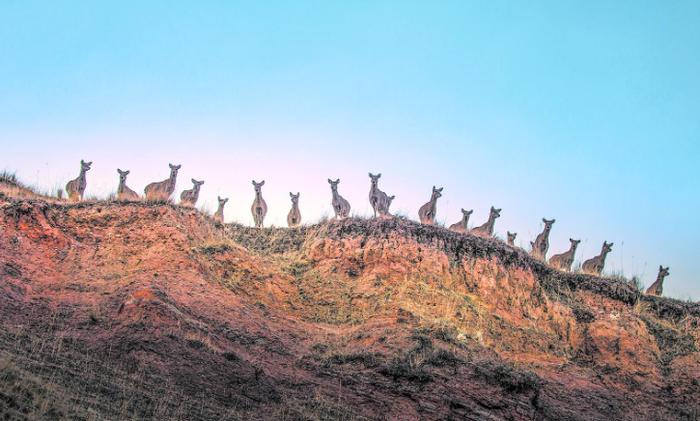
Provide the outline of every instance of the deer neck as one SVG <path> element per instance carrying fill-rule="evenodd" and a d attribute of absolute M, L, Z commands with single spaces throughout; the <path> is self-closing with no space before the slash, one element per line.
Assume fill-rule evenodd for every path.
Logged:
<path fill-rule="evenodd" d="M 462 227 L 466 229 L 468 224 L 469 216 L 470 215 L 464 215 L 462 219 Z"/>
<path fill-rule="evenodd" d="M 260 192 L 256 192 L 256 196 L 255 200 L 258 202 L 259 202 L 263 200 L 262 195 L 262 193 Z"/>
<path fill-rule="evenodd" d="M 174 189 L 176 181 L 176 174 L 171 174 L 171 175 L 168 180 L 168 189 Z"/>
<path fill-rule="evenodd" d="M 120 182 L 118 186 L 117 193 L 123 193 L 124 191 L 125 184 L 125 180 L 120 180 Z"/>
<path fill-rule="evenodd" d="M 661 273 L 660 272 L 657 276 L 656 282 L 657 284 L 661 284 L 666 276 Z"/>

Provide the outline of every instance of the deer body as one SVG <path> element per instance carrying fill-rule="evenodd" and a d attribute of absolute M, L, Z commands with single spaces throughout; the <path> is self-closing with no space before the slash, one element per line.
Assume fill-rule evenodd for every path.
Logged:
<path fill-rule="evenodd" d="M 369 194 L 369 200 L 374 212 L 375 219 L 379 213 L 380 216 L 386 216 L 388 213 L 388 196 L 385 192 L 381 191 L 378 187 L 378 181 L 381 176 L 381 173 L 374 175 L 372 173 L 368 173 L 371 180 L 371 188 Z"/>
<path fill-rule="evenodd" d="M 438 189 L 433 185 L 430 201 L 420 207 L 418 212 L 420 221 L 422 224 L 431 225 L 435 224 L 436 210 L 436 206 L 437 200 L 441 195 L 443 189 L 442 187 Z"/>
<path fill-rule="evenodd" d="M 216 211 L 213 216 L 213 218 L 216 222 L 223 223 L 224 221 L 224 207 L 226 203 L 229 199 L 227 198 L 222 198 L 218 196 L 217 195 L 218 207 Z"/>
<path fill-rule="evenodd" d="M 201 186 L 204 184 L 204 181 L 198 181 L 194 179 L 191 179 L 193 185 L 192 189 L 182 191 L 180 198 L 180 204 L 186 206 L 190 206 L 194 207 L 198 199 L 199 194 Z"/>
<path fill-rule="evenodd" d="M 663 291 L 663 282 L 665 277 L 669 275 L 669 267 L 664 268 L 663 266 L 660 266 L 658 275 L 656 281 L 646 290 L 646 294 L 650 295 L 654 295 L 661 296 Z"/>
<path fill-rule="evenodd" d="M 80 172 L 78 177 L 70 181 L 66 184 L 66 192 L 70 200 L 74 201 L 78 201 L 82 200 L 84 192 L 86 188 L 86 172 L 91 169 L 92 162 L 86 162 L 82 160 L 80 161 L 81 167 Z"/>
<path fill-rule="evenodd" d="M 253 179 L 252 183 L 254 187 L 255 191 L 255 198 L 253 203 L 251 207 L 251 211 L 254 219 L 255 227 L 263 227 L 263 222 L 267 212 L 267 205 L 264 199 L 263 200 L 261 189 L 265 183 L 264 179 L 261 183 L 256 183 Z"/>
<path fill-rule="evenodd" d="M 117 169 L 119 176 L 119 183 L 117 191 L 117 200 L 138 200 L 139 196 L 136 192 L 129 188 L 126 184 L 126 179 L 130 171 L 128 170 L 124 171 Z"/>
<path fill-rule="evenodd" d="M 300 225 L 301 221 L 301 216 L 298 204 L 300 194 L 299 192 L 295 195 L 290 192 L 290 196 L 292 204 L 292 207 L 288 214 L 287 218 L 288 226 L 291 227 L 296 227 Z"/>
<path fill-rule="evenodd" d="M 485 237 L 492 237 L 494 228 L 495 221 L 500 215 L 501 209 L 497 209 L 492 206 L 490 212 L 487 222 L 482 225 L 471 230 L 470 232 L 475 235 Z"/>
<path fill-rule="evenodd" d="M 175 189 L 176 180 L 178 171 L 181 167 L 181 165 L 177 165 L 169 164 L 170 170 L 170 174 L 169 178 L 163 181 L 150 183 L 145 187 L 144 192 L 147 200 L 168 200 L 173 193 Z"/>
<path fill-rule="evenodd" d="M 543 232 L 538 235 L 533 243 L 531 243 L 533 247 L 531 252 L 532 256 L 542 260 L 546 259 L 546 254 L 548 250 L 549 244 L 549 235 L 551 231 L 552 226 L 555 221 L 554 219 L 550 220 L 543 218 L 544 226 Z"/>
<path fill-rule="evenodd" d="M 574 260 L 576 250 L 581 240 L 575 240 L 570 238 L 569 240 L 571 244 L 569 250 L 563 253 L 552 256 L 549 260 L 549 264 L 553 267 L 563 271 L 570 271 Z"/>
<path fill-rule="evenodd" d="M 468 232 L 468 223 L 470 216 L 473 212 L 473 210 L 468 211 L 462 208 L 461 210 L 462 214 L 462 219 L 458 222 L 449 226 L 449 230 L 461 233 L 465 233 Z"/>
<path fill-rule="evenodd" d="M 338 192 L 338 185 L 340 181 L 339 179 L 333 181 L 330 179 L 328 179 L 328 183 L 330 184 L 332 192 L 332 205 L 337 219 L 342 219 L 348 217 L 351 209 L 349 202 L 341 196 Z"/>
<path fill-rule="evenodd" d="M 585 261 L 582 265 L 582 271 L 589 274 L 600 275 L 604 267 L 607 254 L 612 250 L 613 243 L 608 243 L 604 241 L 601 251 L 599 255 Z"/>

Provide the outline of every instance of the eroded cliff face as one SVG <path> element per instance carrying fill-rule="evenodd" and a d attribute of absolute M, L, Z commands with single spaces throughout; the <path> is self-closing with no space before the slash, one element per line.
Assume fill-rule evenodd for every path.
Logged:
<path fill-rule="evenodd" d="M 73 204 L 0 195 L 0 365 L 3 369 L 0 408 L 16 417 L 145 417 L 199 419 L 243 418 L 276 419 L 696 419 L 700 408 L 699 305 L 643 295 L 624 282 L 555 271 L 503 242 L 459 234 L 402 220 L 343 220 L 292 230 L 216 224 L 196 211 L 167 204 L 96 202 Z"/>

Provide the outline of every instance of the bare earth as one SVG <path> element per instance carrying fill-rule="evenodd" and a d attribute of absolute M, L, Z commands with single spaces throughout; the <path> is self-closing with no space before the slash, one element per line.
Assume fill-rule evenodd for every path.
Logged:
<path fill-rule="evenodd" d="M 6 419 L 271 419 L 294 420 L 376 419 L 543 420 L 692 420 L 700 418 L 700 304 L 644 296 L 624 281 L 557 272 L 500 241 L 459 234 L 401 219 L 333 221 L 294 230 L 218 224 L 195 210 L 167 204 L 130 203 L 101 201 L 71 204 L 38 196 L 12 186 L 0 185 L 0 411 Z"/>

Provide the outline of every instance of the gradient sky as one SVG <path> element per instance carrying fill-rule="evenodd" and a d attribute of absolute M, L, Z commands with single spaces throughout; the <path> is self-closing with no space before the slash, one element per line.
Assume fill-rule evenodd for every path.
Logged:
<path fill-rule="evenodd" d="M 50 191 L 77 175 L 80 159 L 94 160 L 86 195 L 105 196 L 117 189 L 117 167 L 131 170 L 128 185 L 140 192 L 148 182 L 167 178 L 169 162 L 182 164 L 177 190 L 190 187 L 190 178 L 205 179 L 200 204 L 213 211 L 217 194 L 230 197 L 225 219 L 251 224 L 252 179 L 265 179 L 264 195 L 270 208 L 266 224 L 284 225 L 289 207 L 288 191 L 301 191 L 301 214 L 307 222 L 332 213 L 327 177 L 341 178 L 340 191 L 352 204 L 355 215 L 370 215 L 368 171 L 384 173 L 379 186 L 397 197 L 391 208 L 415 219 L 433 184 L 445 187 L 438 205 L 438 220 L 450 224 L 460 219 L 460 208 L 474 209 L 473 224 L 482 224 L 492 204 L 504 209 L 495 229 L 502 238 L 507 230 L 518 232 L 518 242 L 526 246 L 541 229 L 541 217 L 556 218 L 549 254 L 568 248 L 568 237 L 580 238 L 579 259 L 597 254 L 604 239 L 616 243 L 608 259 L 608 272 L 640 277 L 647 286 L 654 280 L 660 263 L 671 267 L 664 294 L 681 299 L 700 299 L 700 280 L 697 275 L 700 192 L 700 1 L 509 1 L 457 2 L 307 1 L 117 1 L 111 2 L 2 0 L 0 12 L 0 169 L 15 170 L 21 179 Z"/>

